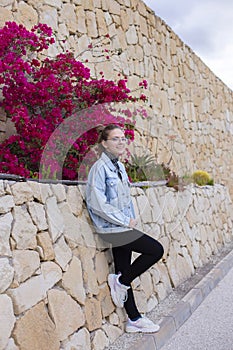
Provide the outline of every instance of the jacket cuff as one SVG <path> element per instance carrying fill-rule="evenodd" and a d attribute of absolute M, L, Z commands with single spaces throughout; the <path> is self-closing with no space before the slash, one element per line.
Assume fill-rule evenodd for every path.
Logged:
<path fill-rule="evenodd" d="M 124 224 L 125 227 L 129 227 L 130 222 L 130 218 L 127 217 Z"/>

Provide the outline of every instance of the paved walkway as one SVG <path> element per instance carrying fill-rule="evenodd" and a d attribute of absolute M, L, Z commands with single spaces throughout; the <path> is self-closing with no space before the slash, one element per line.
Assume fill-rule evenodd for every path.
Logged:
<path fill-rule="evenodd" d="M 194 312 L 188 320 L 182 325 L 171 339 L 163 346 L 161 350 L 174 350 L 172 349 L 181 350 L 233 350 L 233 268 L 228 273 L 211 292 L 202 303 Z"/>
<path fill-rule="evenodd" d="M 194 287 L 177 305 L 175 309 L 169 315 L 164 317 L 160 323 L 161 329 L 157 334 L 143 335 L 140 340 L 127 350 L 189 350 L 233 350 L 233 251 L 232 251 L 220 262 L 197 284 Z"/>

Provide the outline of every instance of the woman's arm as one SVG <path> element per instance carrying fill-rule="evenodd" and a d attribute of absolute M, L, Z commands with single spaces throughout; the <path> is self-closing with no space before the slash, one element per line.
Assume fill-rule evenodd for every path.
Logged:
<path fill-rule="evenodd" d="M 107 221 L 116 225 L 124 226 L 125 227 L 129 227 L 130 223 L 130 218 L 125 215 L 117 208 L 108 203 L 107 204 L 107 199 L 105 193 L 106 188 L 105 179 L 105 171 L 104 167 L 96 167 L 98 166 L 92 168 L 89 174 L 86 192 L 86 200 L 88 208 L 95 214 L 101 217 Z"/>

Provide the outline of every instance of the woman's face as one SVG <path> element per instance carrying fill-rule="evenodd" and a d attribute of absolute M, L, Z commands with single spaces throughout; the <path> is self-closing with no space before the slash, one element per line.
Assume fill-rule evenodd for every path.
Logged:
<path fill-rule="evenodd" d="M 126 145 L 126 139 L 124 133 L 121 129 L 116 128 L 116 129 L 111 130 L 109 133 L 108 138 L 106 141 L 104 140 L 101 142 L 103 146 L 106 150 L 107 151 L 117 157 L 118 157 L 124 153 Z"/>

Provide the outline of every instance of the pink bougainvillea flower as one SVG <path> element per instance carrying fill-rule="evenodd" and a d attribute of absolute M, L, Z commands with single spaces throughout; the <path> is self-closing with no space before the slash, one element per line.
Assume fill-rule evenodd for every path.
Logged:
<path fill-rule="evenodd" d="M 96 154 L 90 150 L 96 144 L 98 137 L 98 125 L 106 125 L 110 123 L 114 123 L 124 126 L 129 140 L 133 140 L 135 119 L 133 114 L 125 108 L 119 116 L 112 114 L 106 106 L 113 103 L 132 101 L 137 101 L 127 87 L 127 78 L 115 82 L 103 78 L 104 72 L 100 72 L 102 79 L 91 78 L 90 69 L 74 57 L 72 52 L 61 53 L 53 58 L 46 57 L 42 60 L 40 53 L 55 42 L 51 28 L 45 24 L 40 23 L 29 30 L 22 25 L 14 22 L 6 22 L 4 27 L 0 28 L 0 83 L 2 87 L 2 98 L 0 105 L 15 125 L 17 135 L 11 136 L 1 144 L 0 153 L 0 172 L 20 175 L 26 177 L 38 177 L 40 170 L 40 165 L 42 155 L 49 141 L 51 149 L 47 151 L 42 170 L 46 177 L 55 178 L 62 168 L 63 179 L 75 180 L 80 177 L 85 178 L 87 172 L 83 162 L 89 167 Z M 60 126 L 72 116 L 78 116 L 65 127 Z M 147 83 L 144 79 L 139 85 L 147 89 Z M 146 96 L 142 94 L 138 100 L 146 101 Z M 55 131 L 58 138 L 51 140 L 51 137 Z M 64 146 L 67 146 L 67 153 L 63 159 Z M 94 44 L 90 44 L 87 49 L 92 49 Z M 76 138 L 77 128 L 81 133 Z M 105 58 L 110 59 L 110 55 Z"/>

